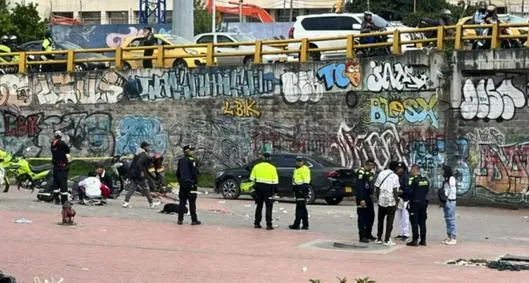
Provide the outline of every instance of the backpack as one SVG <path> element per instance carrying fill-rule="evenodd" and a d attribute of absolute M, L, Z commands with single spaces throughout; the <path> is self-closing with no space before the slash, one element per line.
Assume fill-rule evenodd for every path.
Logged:
<path fill-rule="evenodd" d="M 446 203 L 448 199 L 445 193 L 444 188 L 444 184 L 447 182 L 445 181 L 444 181 L 442 186 L 443 187 L 437 190 L 438 198 L 441 204 L 445 204 Z"/>

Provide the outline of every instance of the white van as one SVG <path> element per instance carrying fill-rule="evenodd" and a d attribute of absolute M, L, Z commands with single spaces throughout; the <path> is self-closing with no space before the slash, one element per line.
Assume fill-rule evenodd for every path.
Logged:
<path fill-rule="evenodd" d="M 364 15 L 363 13 L 326 13 L 320 14 L 298 16 L 293 26 L 289 31 L 289 38 L 294 39 L 300 39 L 305 38 L 314 39 L 320 37 L 345 36 L 352 34 L 360 34 L 361 30 L 361 26 Z M 314 60 L 330 59 L 338 57 L 344 57 L 345 53 L 346 39 L 341 40 L 335 40 L 311 42 L 309 48 L 343 47 L 343 51 L 316 52 L 311 52 L 311 58 Z M 394 25 L 377 15 L 373 13 L 373 20 L 376 26 L 384 28 L 388 31 L 411 29 L 412 28 L 402 25 Z M 415 44 L 408 44 L 401 47 L 402 52 L 412 49 L 416 49 Z M 292 50 L 296 50 L 300 48 L 300 43 L 290 43 L 288 48 Z M 401 34 L 401 40 L 411 40 L 410 34 Z M 389 35 L 387 40 L 392 43 L 392 35 Z"/>

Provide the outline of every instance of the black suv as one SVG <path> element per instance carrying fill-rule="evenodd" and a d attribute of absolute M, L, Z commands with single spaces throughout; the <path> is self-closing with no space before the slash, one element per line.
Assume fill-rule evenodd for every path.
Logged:
<path fill-rule="evenodd" d="M 342 168 L 333 162 L 317 156 L 306 155 L 302 155 L 305 159 L 305 164 L 311 169 L 311 186 L 309 192 L 309 196 L 308 203 L 312 203 L 318 198 L 324 198 L 328 204 L 335 205 L 339 204 L 345 197 L 349 197 L 354 195 L 354 184 L 356 179 L 353 170 Z M 260 160 L 256 160 L 242 167 L 225 169 L 217 173 L 215 183 L 215 191 L 222 194 L 227 199 L 237 199 L 241 193 L 241 183 L 249 182 L 249 178 L 253 165 Z M 278 195 L 282 197 L 293 197 L 294 195 L 292 188 L 292 177 L 296 162 L 296 154 L 273 154 L 271 161 L 277 168 L 279 179 Z"/>

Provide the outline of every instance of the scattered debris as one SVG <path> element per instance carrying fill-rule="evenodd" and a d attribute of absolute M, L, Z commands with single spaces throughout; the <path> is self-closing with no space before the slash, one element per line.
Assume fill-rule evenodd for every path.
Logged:
<path fill-rule="evenodd" d="M 302 270 L 304 272 L 308 271 L 307 270 L 307 267 L 303 267 Z"/>
<path fill-rule="evenodd" d="M 19 224 L 28 224 L 32 223 L 32 221 L 26 218 L 20 218 L 15 220 L 12 222 Z"/>
<path fill-rule="evenodd" d="M 38 277 L 34 277 L 33 282 L 34 283 L 63 283 L 64 281 L 64 279 L 62 277 L 58 280 L 52 277 L 50 279 L 46 279 L 42 280 Z"/>
<path fill-rule="evenodd" d="M 472 259 L 468 260 L 462 259 L 456 259 L 458 260 L 449 261 L 445 264 L 464 266 L 487 266 L 488 261 L 483 259 Z"/>
<path fill-rule="evenodd" d="M 219 204 L 224 204 L 227 202 L 223 200 L 224 201 L 218 201 Z"/>
<path fill-rule="evenodd" d="M 253 207 L 249 204 L 247 204 L 242 206 L 250 208 Z"/>
<path fill-rule="evenodd" d="M 523 219 L 529 219 L 529 216 L 524 216 Z"/>
<path fill-rule="evenodd" d="M 350 216 L 351 219 L 356 218 L 356 215 L 352 214 Z"/>
<path fill-rule="evenodd" d="M 107 232 L 107 229 L 103 229 L 105 228 L 98 230 L 102 232 Z"/>
<path fill-rule="evenodd" d="M 81 270 L 86 271 L 90 270 L 88 269 L 90 268 L 84 267 L 82 268 L 81 269 Z"/>
<path fill-rule="evenodd" d="M 250 218 L 250 215 L 248 214 L 244 215 L 247 217 L 245 218 Z"/>
<path fill-rule="evenodd" d="M 288 210 L 286 210 L 281 211 L 285 214 L 289 213 L 286 211 Z"/>
<path fill-rule="evenodd" d="M 449 261 L 445 264 L 449 264 L 463 266 L 470 266 L 487 267 L 491 269 L 496 269 L 500 271 L 508 270 L 512 271 L 516 271 L 529 270 L 529 264 L 521 264 L 510 262 L 513 261 L 521 261 L 519 258 L 513 258 L 513 256 L 508 257 L 504 257 L 497 260 L 492 260 L 492 261 L 481 259 L 471 259 L 467 260 L 463 259 L 460 259 Z M 528 262 L 524 260 L 522 261 Z"/>

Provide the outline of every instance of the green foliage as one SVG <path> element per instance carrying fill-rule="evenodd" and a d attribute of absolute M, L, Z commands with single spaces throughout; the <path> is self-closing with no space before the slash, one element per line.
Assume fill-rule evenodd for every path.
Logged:
<path fill-rule="evenodd" d="M 407 0 L 394 0 L 390 1 L 384 0 L 370 0 L 370 10 L 374 13 L 390 21 L 401 21 L 406 25 L 414 27 L 416 26 L 421 18 L 426 18 L 437 19 L 441 10 L 445 8 L 450 9 L 456 22 L 460 18 L 473 14 L 475 10 L 475 6 L 469 6 L 466 10 L 464 6 L 451 5 L 445 0 L 416 0 L 416 13 L 413 12 L 413 1 Z M 360 13 L 368 10 L 367 4 L 368 0 L 354 0 L 353 3 L 347 3 L 345 6 L 345 10 L 349 12 Z"/>
<path fill-rule="evenodd" d="M 194 2 L 194 34 L 196 35 L 202 33 L 210 32 L 212 23 L 211 20 L 211 15 L 209 14 L 205 5 L 205 1 L 203 0 L 193 0 Z"/>
<path fill-rule="evenodd" d="M 369 277 L 365 277 L 367 278 L 359 279 L 355 279 L 355 282 L 358 283 L 376 283 L 376 281 L 370 280 Z M 346 277 L 342 278 L 337 277 L 337 278 L 339 281 L 339 283 L 347 283 L 347 281 Z M 317 279 L 309 279 L 309 282 L 312 283 L 322 283 L 321 280 Z"/>
<path fill-rule="evenodd" d="M 6 1 L 0 1 L 0 35 L 16 35 L 19 39 L 19 43 L 41 39 L 48 28 L 48 21 L 40 18 L 37 8 L 37 4 L 31 3 L 27 5 L 22 5 L 17 2 L 12 9 L 8 9 L 6 5 Z"/>
<path fill-rule="evenodd" d="M 368 279 L 370 278 L 368 277 L 361 279 L 355 279 L 356 283 L 376 283 L 376 281 Z"/>

